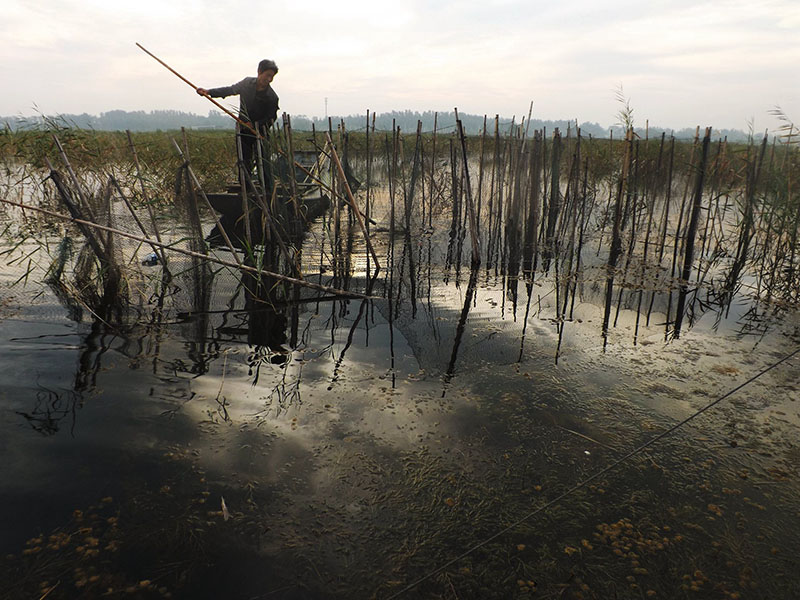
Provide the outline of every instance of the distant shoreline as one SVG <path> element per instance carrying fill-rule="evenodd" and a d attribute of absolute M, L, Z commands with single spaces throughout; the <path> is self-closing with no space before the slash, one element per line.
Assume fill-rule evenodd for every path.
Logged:
<path fill-rule="evenodd" d="M 17 130 L 63 127 L 107 131 L 122 131 L 129 130 L 139 132 L 179 129 L 183 127 L 195 130 L 232 130 L 235 124 L 231 118 L 218 111 L 210 111 L 207 116 L 172 110 L 138 111 L 113 110 L 99 115 L 75 114 L 20 116 L 0 116 L 4 129 Z M 455 128 L 455 116 L 454 112 L 414 111 L 393 111 L 370 116 L 370 125 L 381 131 L 391 131 L 393 125 L 408 133 L 415 132 L 420 120 L 424 132 L 432 132 L 435 122 L 437 131 L 447 133 Z M 652 126 L 648 128 L 638 126 L 634 128 L 641 137 L 657 138 L 664 134 L 681 139 L 692 139 L 695 135 L 695 128 L 674 129 Z M 487 131 L 494 132 L 495 117 L 486 118 L 482 115 L 458 113 L 467 134 L 475 135 L 481 133 L 485 121 Z M 603 138 L 624 136 L 624 129 L 618 125 L 607 127 L 591 122 L 578 123 L 582 135 Z M 290 115 L 292 128 L 299 131 L 328 130 L 329 119 L 299 115 Z M 576 129 L 576 121 L 531 119 L 530 131 L 545 129 L 552 132 L 557 127 L 563 132 Z M 367 115 L 329 116 L 331 124 L 335 129 L 343 120 L 346 128 L 351 131 L 365 130 L 367 123 Z M 747 141 L 751 135 L 741 129 L 713 129 L 715 139 L 726 138 L 730 141 L 737 142 Z M 498 117 L 500 132 L 507 132 L 512 123 L 520 124 L 519 119 Z"/>

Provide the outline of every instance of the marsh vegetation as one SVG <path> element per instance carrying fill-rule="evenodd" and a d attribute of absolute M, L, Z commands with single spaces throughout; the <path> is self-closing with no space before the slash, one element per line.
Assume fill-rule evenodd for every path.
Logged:
<path fill-rule="evenodd" d="M 231 134 L 210 132 L 115 134 L 66 129 L 3 133 L 0 138 L 2 250 L 0 370 L 3 406 L 3 557 L 0 585 L 12 598 L 132 597 L 729 598 L 792 597 L 800 592 L 794 560 L 800 550 L 798 485 L 800 302 L 798 150 L 791 137 L 759 137 L 737 145 L 698 129 L 694 142 L 629 134 L 622 139 L 585 138 L 578 129 L 547 131 L 487 119 L 482 135 L 466 137 L 458 127 L 431 131 L 375 131 L 368 116 L 361 131 L 293 132 L 287 119 L 265 145 L 275 186 L 238 174 Z M 224 223 L 205 201 L 235 182 L 243 189 L 241 220 Z M 300 199 L 308 187 L 330 199 L 330 209 L 314 219 Z"/>

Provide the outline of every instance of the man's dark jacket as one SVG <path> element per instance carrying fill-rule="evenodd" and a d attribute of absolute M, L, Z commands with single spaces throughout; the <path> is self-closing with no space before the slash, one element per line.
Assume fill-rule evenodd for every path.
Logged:
<path fill-rule="evenodd" d="M 256 90 L 257 77 L 247 77 L 232 85 L 208 90 L 209 95 L 214 98 L 240 95 L 240 118 L 253 123 L 270 125 L 276 120 L 279 100 L 277 95 L 270 85 L 264 90 Z"/>

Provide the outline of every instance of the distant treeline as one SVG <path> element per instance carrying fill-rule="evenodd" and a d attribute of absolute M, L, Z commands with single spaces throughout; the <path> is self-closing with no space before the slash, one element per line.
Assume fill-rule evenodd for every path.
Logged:
<path fill-rule="evenodd" d="M 86 114 L 64 114 L 56 116 L 0 117 L 4 127 L 12 130 L 69 127 L 102 131 L 121 131 L 128 130 L 140 132 L 179 129 L 183 127 L 191 129 L 233 129 L 234 123 L 231 118 L 213 109 L 205 116 L 173 110 L 133 111 L 114 110 L 102 113 L 98 116 Z M 446 133 L 455 129 L 455 112 L 414 111 L 406 110 L 381 113 L 369 117 L 369 125 L 377 130 L 391 131 L 393 125 L 408 133 L 416 132 L 418 121 L 422 122 L 423 133 L 433 131 L 435 122 L 438 131 Z M 367 114 L 323 118 L 291 115 L 292 129 L 310 132 L 314 126 L 318 131 L 328 130 L 329 124 L 334 130 L 343 121 L 349 131 L 365 130 L 367 123 Z M 578 124 L 582 135 L 606 139 L 612 133 L 615 138 L 624 136 L 624 128 L 620 126 L 604 127 L 592 121 Z M 564 135 L 569 130 L 575 132 L 576 121 L 532 119 L 529 126 L 531 131 L 544 128 L 549 132 L 558 127 Z M 637 133 L 642 137 L 647 133 L 651 138 L 660 137 L 662 132 L 680 139 L 695 137 L 695 129 L 689 128 L 678 130 L 650 127 L 648 132 L 643 128 L 636 128 Z M 484 126 L 484 116 L 464 113 L 458 113 L 467 134 L 480 134 Z M 727 137 L 731 141 L 746 141 L 749 136 L 742 130 L 716 129 L 713 135 L 715 139 Z M 521 118 L 498 117 L 499 130 L 505 134 L 512 124 L 520 125 Z M 495 116 L 488 116 L 485 121 L 488 134 L 495 133 Z"/>

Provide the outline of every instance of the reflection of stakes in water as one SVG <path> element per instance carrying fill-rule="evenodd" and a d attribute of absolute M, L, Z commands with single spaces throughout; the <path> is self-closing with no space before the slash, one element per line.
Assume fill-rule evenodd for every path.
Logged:
<path fill-rule="evenodd" d="M 15 411 L 16 414 L 24 418 L 35 431 L 47 436 L 56 434 L 59 430 L 61 421 L 66 417 L 71 415 L 70 435 L 74 435 L 76 420 L 77 410 L 82 404 L 81 395 L 75 391 L 69 390 L 58 392 L 40 386 L 36 394 L 36 401 L 32 412 Z"/>
<path fill-rule="evenodd" d="M 266 420 L 269 414 L 269 410 L 274 407 L 275 410 L 274 417 L 278 417 L 285 412 L 292 406 L 298 406 L 302 404 L 302 398 L 300 390 L 302 368 L 302 362 L 295 367 L 297 371 L 296 375 L 291 381 L 287 381 L 289 376 L 289 369 L 283 369 L 279 381 L 273 388 L 270 393 L 265 399 L 265 409 L 254 415 L 260 420 Z"/>
<path fill-rule="evenodd" d="M 228 348 L 223 351 L 223 361 L 220 385 L 215 400 L 218 406 L 216 413 L 222 416 L 224 422 L 229 422 L 230 418 L 227 410 L 228 402 L 226 397 L 222 396 L 222 392 L 224 387 L 227 367 Z M 213 419 L 212 411 L 208 411 L 209 417 Z"/>
<path fill-rule="evenodd" d="M 78 365 L 78 370 L 75 377 L 74 390 L 80 392 L 92 389 L 96 386 L 97 375 L 100 370 L 102 357 L 111 347 L 106 342 L 107 329 L 108 325 L 100 319 L 95 319 L 92 323 L 91 328 L 84 341 L 84 348 L 79 356 Z"/>
<path fill-rule="evenodd" d="M 364 299 L 360 304 L 357 316 L 349 330 L 346 343 L 335 363 L 331 380 L 331 386 L 327 387 L 329 391 L 332 387 L 332 384 L 338 381 L 339 372 L 346 353 L 350 347 L 354 338 L 354 334 L 361 320 L 368 302 Z"/>
<path fill-rule="evenodd" d="M 470 311 L 475 293 L 478 273 L 477 264 L 470 272 L 470 277 L 464 303 L 457 326 L 451 356 L 444 379 L 444 387 L 442 391 L 442 397 L 446 397 L 447 385 L 451 381 L 455 371 L 455 366 L 468 315 Z"/>
<path fill-rule="evenodd" d="M 403 301 L 403 290 L 402 286 L 405 275 L 406 255 L 410 253 L 409 242 L 405 236 L 403 242 L 403 247 L 400 258 L 398 262 L 399 268 L 397 275 L 397 286 L 395 312 L 395 319 L 399 316 Z M 412 294 L 409 294 L 412 305 L 412 311 L 416 313 L 416 304 Z M 410 281 L 413 282 L 413 271 L 408 273 Z"/>
<path fill-rule="evenodd" d="M 522 330 L 520 338 L 520 349 L 517 362 L 522 362 L 524 354 L 524 346 L 530 310 L 531 301 L 533 293 L 533 286 L 532 282 L 526 282 L 527 298 Z"/>

